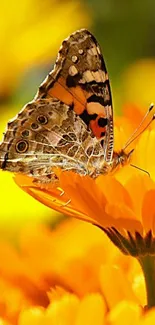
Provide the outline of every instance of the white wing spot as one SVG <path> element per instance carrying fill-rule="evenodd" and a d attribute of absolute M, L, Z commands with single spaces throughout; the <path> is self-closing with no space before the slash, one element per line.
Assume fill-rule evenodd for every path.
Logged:
<path fill-rule="evenodd" d="M 78 58 L 77 56 L 73 55 L 72 58 L 72 60 L 75 64 L 77 62 Z"/>
<path fill-rule="evenodd" d="M 82 77 L 79 81 L 79 83 L 85 84 L 84 83 L 93 81 L 100 82 L 104 82 L 108 79 L 106 73 L 103 71 L 99 69 L 99 70 L 96 71 L 92 71 L 88 70 L 84 71 Z"/>
<path fill-rule="evenodd" d="M 83 52 L 83 49 L 80 49 L 78 50 L 79 54 L 83 54 L 84 50 Z"/>
<path fill-rule="evenodd" d="M 78 72 L 78 71 L 74 65 L 71 65 L 69 68 L 69 75 L 74 76 L 79 73 Z"/>
<path fill-rule="evenodd" d="M 101 53 L 100 48 L 97 46 L 96 49 L 97 47 L 97 51 L 100 55 Z"/>
<path fill-rule="evenodd" d="M 94 80 L 94 78 L 91 71 L 90 70 L 86 70 L 86 72 L 85 70 L 82 76 L 82 80 L 85 82 L 89 82 L 88 83 Z M 80 79 L 79 83 L 81 81 Z"/>
<path fill-rule="evenodd" d="M 93 48 L 92 46 L 89 50 L 88 48 L 88 52 L 91 56 L 95 55 L 94 56 L 98 54 L 96 47 L 95 45 Z"/>
<path fill-rule="evenodd" d="M 104 71 L 100 70 L 96 71 L 92 71 L 92 75 L 93 75 L 95 81 L 98 82 L 105 82 L 106 80 L 106 75 Z"/>

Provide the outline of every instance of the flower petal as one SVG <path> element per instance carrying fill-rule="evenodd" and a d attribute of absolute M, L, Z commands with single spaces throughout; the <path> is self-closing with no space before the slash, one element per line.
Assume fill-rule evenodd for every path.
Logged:
<path fill-rule="evenodd" d="M 138 303 L 138 300 L 131 288 L 131 286 L 129 282 L 125 276 L 120 268 L 115 266 L 106 265 L 101 268 L 100 278 L 101 284 L 101 289 L 110 310 L 122 300 L 126 300 L 131 301 Z"/>
<path fill-rule="evenodd" d="M 140 307 L 136 304 L 128 301 L 124 301 L 122 302 L 121 302 L 114 308 L 113 309 L 108 316 L 108 323 L 112 324 L 113 325 L 124 325 L 122 324 L 131 325 L 131 324 L 138 325 L 142 323 L 139 323 L 141 317 L 142 311 Z M 150 322 L 149 324 L 151 324 Z"/>
<path fill-rule="evenodd" d="M 101 295 L 99 294 L 91 294 L 82 299 L 81 303 L 80 304 L 76 320 L 75 324 L 78 325 L 85 325 L 87 324 L 92 325 L 96 324 L 97 325 L 103 325 L 104 323 L 105 314 L 106 310 L 107 310 L 106 305 Z"/>
<path fill-rule="evenodd" d="M 142 207 L 142 217 L 143 223 L 145 230 L 146 234 L 151 229 L 154 235 L 155 235 L 155 189 L 152 189 L 145 194 Z"/>

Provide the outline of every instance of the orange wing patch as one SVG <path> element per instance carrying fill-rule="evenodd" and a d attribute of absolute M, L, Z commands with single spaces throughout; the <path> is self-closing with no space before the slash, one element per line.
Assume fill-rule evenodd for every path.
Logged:
<path fill-rule="evenodd" d="M 50 87 L 48 91 L 47 92 L 47 97 L 54 97 L 60 100 L 67 105 L 71 106 L 75 106 L 74 107 L 75 112 L 79 115 L 84 111 L 86 104 L 86 97 L 80 86 L 78 86 L 74 89 L 75 88 L 70 88 L 70 91 L 68 91 L 65 80 L 63 77 L 60 77 L 57 82 L 56 81 L 51 89 Z"/>

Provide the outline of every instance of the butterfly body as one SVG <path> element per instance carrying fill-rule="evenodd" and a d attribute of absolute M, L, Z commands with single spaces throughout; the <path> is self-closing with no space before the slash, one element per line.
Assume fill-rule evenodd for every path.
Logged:
<path fill-rule="evenodd" d="M 113 152 L 113 115 L 111 94 L 108 76 L 106 68 L 99 45 L 93 35 L 88 31 L 83 29 L 72 34 L 63 42 L 58 55 L 54 69 L 48 76 L 39 88 L 39 90 L 33 101 L 26 105 L 18 115 L 11 121 L 8 124 L 7 130 L 0 146 L 0 165 L 1 169 L 23 173 L 30 176 L 41 183 L 54 181 L 57 178 L 53 170 L 56 166 L 64 170 L 72 170 L 82 175 L 89 175 L 94 178 L 101 174 L 108 174 L 119 166 L 124 164 L 128 161 L 129 157 L 124 151 L 117 153 Z"/>

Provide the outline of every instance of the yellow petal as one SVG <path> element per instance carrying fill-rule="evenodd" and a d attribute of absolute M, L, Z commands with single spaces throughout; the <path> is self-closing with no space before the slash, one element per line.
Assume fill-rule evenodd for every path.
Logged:
<path fill-rule="evenodd" d="M 85 325 L 87 324 L 92 325 L 96 324 L 97 325 L 103 325 L 106 311 L 106 305 L 101 295 L 99 294 L 93 294 L 89 295 L 84 298 L 83 299 L 80 304 L 77 316 L 75 323 L 75 325 Z"/>
<path fill-rule="evenodd" d="M 131 285 L 120 268 L 116 266 L 104 265 L 101 269 L 100 279 L 101 283 L 101 289 L 106 301 L 109 308 L 111 309 L 122 300 L 126 300 L 131 301 L 138 303 L 138 300 L 131 288 Z"/>
<path fill-rule="evenodd" d="M 133 325 L 139 324 L 140 317 L 142 312 L 141 308 L 137 305 L 131 302 L 127 301 L 122 301 L 114 308 L 113 309 L 108 316 L 108 323 L 110 323 L 112 325 L 128 325 L 135 324 Z"/>

